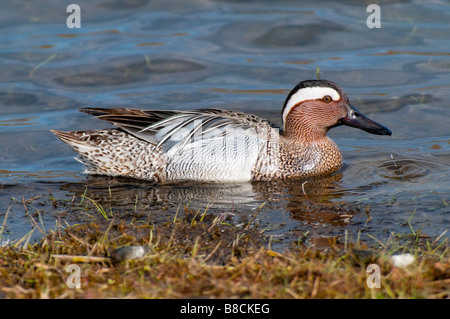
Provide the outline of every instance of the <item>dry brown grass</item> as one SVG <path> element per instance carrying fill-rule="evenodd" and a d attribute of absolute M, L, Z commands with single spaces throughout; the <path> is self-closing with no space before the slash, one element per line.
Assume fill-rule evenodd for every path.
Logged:
<path fill-rule="evenodd" d="M 386 248 L 368 248 L 362 242 L 357 246 L 347 243 L 347 252 L 336 246 L 323 251 L 296 245 L 284 252 L 274 251 L 269 248 L 257 227 L 239 227 L 220 222 L 216 217 L 208 215 L 197 217 L 187 209 L 183 216 L 156 228 L 148 224 L 130 225 L 118 220 L 99 219 L 91 224 L 79 225 L 51 231 L 41 242 L 20 247 L 9 246 L 0 248 L 0 297 L 7 298 L 266 298 L 449 298 L 450 274 L 450 263 L 447 240 L 435 241 L 435 245 L 417 245 L 416 239 L 411 238 L 411 248 L 405 248 L 416 256 L 416 261 L 406 268 L 395 268 L 386 256 L 390 253 Z M 129 245 L 144 245 L 150 251 L 144 257 L 113 264 L 108 256 L 114 249 Z M 381 287 L 371 289 L 366 286 L 367 275 L 366 268 L 369 263 L 375 263 L 381 267 Z M 68 288 L 66 281 L 71 273 L 66 271 L 69 264 L 77 264 L 80 268 L 81 288 Z"/>

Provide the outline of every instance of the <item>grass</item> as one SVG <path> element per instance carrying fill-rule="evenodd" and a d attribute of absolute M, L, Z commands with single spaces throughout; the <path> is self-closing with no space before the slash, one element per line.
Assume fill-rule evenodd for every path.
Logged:
<path fill-rule="evenodd" d="M 111 214 L 107 214 L 99 204 L 90 199 L 83 203 L 86 214 L 97 217 L 86 223 L 71 226 L 59 224 L 55 229 L 46 231 L 46 235 L 40 242 L 32 243 L 22 240 L 0 248 L 0 297 L 5 298 L 302 298 L 450 298 L 450 264 L 448 239 L 441 236 L 433 239 L 422 236 L 418 230 L 406 235 L 394 234 L 385 242 L 374 238 L 378 244 L 369 248 L 359 236 L 354 244 L 347 233 L 343 243 L 332 242 L 327 250 L 318 250 L 295 243 L 285 251 L 273 251 L 268 239 L 250 216 L 250 222 L 237 226 L 227 221 L 227 214 L 217 215 L 208 213 L 208 207 L 203 211 L 192 210 L 188 207 L 180 207 L 163 224 L 153 225 L 149 219 L 136 219 L 131 223 Z M 113 263 L 111 256 L 112 252 L 126 246 L 144 246 L 148 252 L 144 257 Z M 415 258 L 415 262 L 405 268 L 394 267 L 389 258 L 390 254 L 411 253 Z M 368 275 L 367 266 L 375 263 L 380 269 L 380 288 L 367 288 Z M 69 288 L 72 272 L 74 265 L 78 266 L 80 288 Z M 2 231 L 6 223 L 7 213 L 2 224 Z"/>

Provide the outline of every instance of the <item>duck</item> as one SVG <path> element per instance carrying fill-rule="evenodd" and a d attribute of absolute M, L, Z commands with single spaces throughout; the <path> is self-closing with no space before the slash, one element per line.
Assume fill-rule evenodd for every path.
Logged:
<path fill-rule="evenodd" d="M 72 147 L 79 157 L 75 158 L 85 166 L 84 173 L 88 174 L 129 177 L 159 183 L 166 183 L 186 181 L 211 182 L 244 182 L 315 178 L 330 175 L 343 167 L 343 156 L 336 143 L 326 135 L 329 130 L 342 125 L 353 127 L 375 135 L 392 135 L 389 129 L 365 116 L 350 104 L 349 98 L 336 83 L 326 80 L 305 80 L 297 84 L 287 96 L 281 111 L 282 126 L 278 127 L 266 119 L 250 114 L 222 109 L 172 110 L 146 110 L 130 108 L 81 108 L 80 111 L 112 124 L 114 128 L 65 132 L 56 130 L 51 130 L 58 138 Z"/>

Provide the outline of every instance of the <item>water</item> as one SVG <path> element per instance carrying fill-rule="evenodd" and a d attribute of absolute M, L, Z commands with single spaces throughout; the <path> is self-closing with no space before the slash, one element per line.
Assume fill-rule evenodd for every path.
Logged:
<path fill-rule="evenodd" d="M 90 219 L 76 207 L 83 193 L 107 207 L 115 214 L 133 211 L 151 212 L 155 223 L 166 220 L 180 204 L 203 208 L 213 202 L 211 213 L 233 212 L 231 222 L 237 225 L 248 222 L 258 212 L 254 220 L 281 248 L 306 237 L 307 244 L 319 246 L 331 238 L 343 238 L 345 231 L 353 238 L 387 240 L 391 232 L 410 233 L 412 228 L 430 236 L 438 236 L 448 229 L 450 218 L 450 107 L 450 38 L 449 34 L 450 6 L 447 1 L 391 1 L 381 4 L 381 29 L 369 29 L 366 24 L 368 2 L 354 1 L 329 2 L 287 1 L 145 1 L 77 1 L 81 8 L 81 29 L 69 29 L 66 25 L 66 6 L 74 1 L 51 1 L 40 2 L 16 1 L 2 5 L 0 24 L 1 32 L 0 62 L 2 73 L 0 94 L 0 222 L 7 221 L 2 239 L 17 240 L 35 228 L 32 238 L 36 239 L 60 222 L 79 223 Z M 73 160 L 74 152 L 50 133 L 49 129 L 72 130 L 103 128 L 109 125 L 76 111 L 81 106 L 169 109 L 224 108 L 253 113 L 280 124 L 280 111 L 286 95 L 301 80 L 315 78 L 319 67 L 320 78 L 335 81 L 346 90 L 354 107 L 394 131 L 392 137 L 376 136 L 351 128 L 339 127 L 328 132 L 344 153 L 345 166 L 338 174 L 320 181 L 309 181 L 305 184 L 276 182 L 234 185 L 197 185 L 189 183 L 162 186 L 125 179 L 84 176 L 81 164 Z"/>

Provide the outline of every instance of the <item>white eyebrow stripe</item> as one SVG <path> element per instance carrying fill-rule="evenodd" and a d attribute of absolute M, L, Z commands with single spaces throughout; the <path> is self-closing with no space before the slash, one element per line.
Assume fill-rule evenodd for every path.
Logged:
<path fill-rule="evenodd" d="M 341 98 L 339 94 L 335 89 L 328 87 L 307 87 L 299 90 L 294 94 L 290 98 L 286 106 L 282 115 L 283 123 L 286 123 L 286 118 L 289 113 L 294 106 L 301 102 L 308 100 L 322 99 L 324 96 L 329 95 L 334 100 L 332 101 L 337 101 Z"/>

